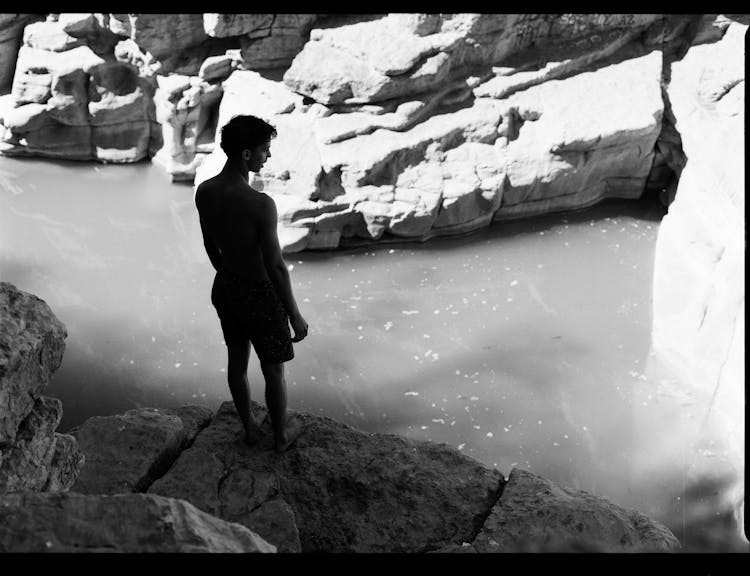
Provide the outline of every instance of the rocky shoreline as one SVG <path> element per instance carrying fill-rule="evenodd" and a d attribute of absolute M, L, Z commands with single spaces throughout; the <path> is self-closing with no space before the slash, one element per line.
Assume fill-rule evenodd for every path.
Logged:
<path fill-rule="evenodd" d="M 671 112 L 663 88 L 668 85 L 671 65 L 692 45 L 721 42 L 727 28 L 745 25 L 718 15 L 603 14 L 573 15 L 524 14 L 250 15 L 224 14 L 53 14 L 4 16 L 6 60 L 14 56 L 13 35 L 19 45 L 10 93 L 0 97 L 0 153 L 10 156 L 35 156 L 107 162 L 134 162 L 152 158 L 176 180 L 201 182 L 217 172 L 225 158 L 216 143 L 220 129 L 233 115 L 253 113 L 269 120 L 279 129 L 272 157 L 253 184 L 273 196 L 280 213 L 279 236 L 285 253 L 392 239 L 423 241 L 435 236 L 466 233 L 504 220 L 585 207 L 606 198 L 638 198 L 644 193 L 661 193 L 667 203 L 673 195 L 685 158 L 673 123 L 662 121 Z"/>
<path fill-rule="evenodd" d="M 120 551 L 225 552 L 503 552 L 580 550 L 606 552 L 679 551 L 680 543 L 665 526 L 635 511 L 628 510 L 585 491 L 567 489 L 517 467 L 506 478 L 446 444 L 410 440 L 396 435 L 366 433 L 328 418 L 300 412 L 306 430 L 291 450 L 279 456 L 272 450 L 270 437 L 250 448 L 242 442 L 242 426 L 231 401 L 223 403 L 215 413 L 203 406 L 187 406 L 177 409 L 138 408 L 119 415 L 90 418 L 68 435 L 52 434 L 59 419 L 60 403 L 39 395 L 61 360 L 65 331 L 44 302 L 7 283 L 1 283 L 0 302 L 3 310 L 0 387 L 4 406 L 18 405 L 18 398 L 37 395 L 36 404 L 53 404 L 58 410 L 33 412 L 39 421 L 36 444 L 44 445 L 42 452 L 32 452 L 17 431 L 15 445 L 6 439 L 0 447 L 0 552 Z M 4 429 L 22 428 L 27 420 L 3 420 Z M 30 456 L 36 467 L 12 457 L 17 451 Z M 61 449 L 49 448 L 51 437 Z"/>

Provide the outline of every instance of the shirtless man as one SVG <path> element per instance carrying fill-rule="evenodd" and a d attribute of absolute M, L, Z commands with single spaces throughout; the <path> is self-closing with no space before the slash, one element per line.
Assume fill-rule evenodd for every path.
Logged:
<path fill-rule="evenodd" d="M 217 271 L 210 299 L 217 310 L 228 351 L 228 382 L 233 400 L 245 430 L 245 442 L 253 445 L 261 436 L 260 425 L 252 412 L 247 374 L 251 343 L 256 348 L 265 382 L 265 395 L 274 435 L 275 449 L 283 453 L 301 433 L 301 425 L 297 419 L 287 420 L 284 363 L 294 357 L 292 342 L 299 342 L 307 335 L 308 325 L 300 313 L 293 295 L 288 271 L 282 256 L 277 235 L 277 211 L 273 198 L 250 187 L 248 171 L 258 172 L 270 156 L 270 140 L 277 135 L 273 126 L 254 116 L 236 116 L 225 125 L 221 133 L 221 146 L 228 158 L 221 172 L 198 186 L 195 197 L 206 250 L 211 263 Z M 292 339 L 288 323 L 295 332 Z"/>

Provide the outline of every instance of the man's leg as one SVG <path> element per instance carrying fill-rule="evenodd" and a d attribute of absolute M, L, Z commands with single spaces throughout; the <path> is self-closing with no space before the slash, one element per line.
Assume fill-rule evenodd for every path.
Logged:
<path fill-rule="evenodd" d="M 251 409 L 249 383 L 247 377 L 247 373 L 250 351 L 250 345 L 249 340 L 246 344 L 228 346 L 228 367 L 227 371 L 229 388 L 236 408 L 245 430 L 245 439 L 248 444 L 254 444 L 262 435 L 259 426 L 254 417 Z"/>
<path fill-rule="evenodd" d="M 266 383 L 265 391 L 266 403 L 273 427 L 276 451 L 282 452 L 288 448 L 296 439 L 302 431 L 302 425 L 297 421 L 292 420 L 288 422 L 286 413 L 287 403 L 286 385 L 284 375 L 284 363 L 265 363 L 261 361 L 261 367 Z"/>

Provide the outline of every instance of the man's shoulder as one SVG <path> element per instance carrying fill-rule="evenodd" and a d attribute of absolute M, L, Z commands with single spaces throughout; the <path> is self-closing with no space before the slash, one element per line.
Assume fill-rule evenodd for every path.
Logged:
<path fill-rule="evenodd" d="M 220 190 L 222 188 L 217 176 L 215 176 L 202 182 L 196 187 L 194 196 L 196 204 L 198 204 L 208 195 Z"/>
<path fill-rule="evenodd" d="M 252 189 L 253 191 L 252 199 L 254 210 L 262 219 L 275 219 L 276 215 L 276 204 L 271 196 L 263 192 Z"/>

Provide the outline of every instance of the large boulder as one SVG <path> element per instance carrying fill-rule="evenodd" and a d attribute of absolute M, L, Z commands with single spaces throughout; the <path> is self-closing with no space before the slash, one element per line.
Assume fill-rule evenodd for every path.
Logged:
<path fill-rule="evenodd" d="M 681 544 L 666 527 L 636 511 L 624 509 L 605 499 L 583 491 L 561 487 L 546 479 L 521 469 L 513 468 L 500 498 L 476 538 L 470 544 L 474 551 L 482 553 L 497 552 L 581 551 L 598 552 L 677 552 Z"/>
<path fill-rule="evenodd" d="M 210 425 L 204 428 L 208 412 L 202 407 L 185 407 L 175 410 L 142 409 L 107 419 L 90 419 L 76 434 L 90 437 L 83 444 L 89 458 L 97 459 L 98 467 L 89 469 L 106 475 L 105 466 L 111 466 L 127 476 L 129 468 L 146 470 L 145 460 L 158 461 L 160 448 L 136 450 L 135 444 L 166 446 L 162 439 L 175 425 L 166 415 L 178 416 L 195 442 L 186 445 L 168 471 L 148 487 L 148 493 L 185 500 L 208 514 L 245 526 L 283 552 L 317 551 L 384 552 L 632 551 L 675 551 L 680 545 L 667 528 L 634 510 L 627 510 L 587 492 L 560 487 L 550 481 L 520 469 L 513 469 L 506 483 L 502 476 L 447 445 L 412 441 L 394 435 L 368 434 L 326 418 L 298 412 L 306 428 L 291 449 L 280 455 L 274 452 L 270 433 L 251 448 L 244 443 L 242 426 L 231 401 L 222 404 Z M 266 408 L 254 403 L 255 416 L 262 420 L 267 416 Z M 119 484 L 128 493 L 134 486 Z M 109 487 L 115 493 L 119 485 L 112 483 Z M 115 437 L 118 433 L 131 442 Z"/>
<path fill-rule="evenodd" d="M 149 492 L 187 500 L 200 509 L 224 519 L 247 526 L 283 551 L 417 552 L 468 539 L 481 525 L 487 512 L 496 500 L 503 481 L 498 471 L 487 469 L 449 446 L 408 440 L 394 435 L 368 434 L 326 418 L 300 413 L 306 429 L 293 448 L 279 456 L 272 450 L 269 437 L 253 447 L 243 445 L 241 424 L 231 403 L 223 403 L 211 424 L 199 434 L 191 448 L 183 452 L 167 474 L 151 486 Z"/>
<path fill-rule="evenodd" d="M 674 199 L 661 223 L 656 243 L 653 292 L 653 344 L 661 359 L 678 373 L 684 385 L 711 399 L 709 414 L 724 426 L 725 436 L 740 463 L 744 446 L 744 401 L 745 223 L 744 115 L 745 75 L 744 45 L 749 18 L 706 17 L 695 43 L 681 59 L 671 64 L 671 80 L 666 90 L 677 130 L 681 136 L 686 162 L 681 174 Z"/>
<path fill-rule="evenodd" d="M 210 423 L 212 411 L 202 406 L 188 406 L 178 409 L 158 409 L 144 408 L 134 409 L 120 415 L 91 417 L 75 430 L 74 435 L 85 458 L 85 463 L 71 489 L 76 492 L 91 494 L 113 494 L 127 492 L 143 492 L 158 478 L 165 473 L 183 450 L 190 445 L 200 430 Z"/>
<path fill-rule="evenodd" d="M 243 526 L 221 520 L 203 512 L 185 501 L 144 494 L 102 495 L 18 493 L 0 496 L 0 552 L 114 552 L 137 553 L 157 552 L 176 553 L 223 553 L 276 552 L 276 548 Z"/>
<path fill-rule="evenodd" d="M 0 282 L 0 404 L 4 408 L 0 412 L 0 445 L 14 442 L 20 425 L 32 411 L 42 391 L 48 384 L 53 372 L 61 365 L 67 333 L 66 329 L 43 300 L 6 282 Z"/>
<path fill-rule="evenodd" d="M 22 291 L 8 283 L 0 282 L 0 407 L 0 493 L 12 491 L 65 491 L 74 482 L 83 459 L 74 438 L 54 432 L 63 414 L 60 400 L 40 395 L 53 373 L 61 364 L 67 332 L 64 326 L 55 316 L 45 302 L 35 296 Z"/>

